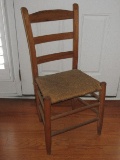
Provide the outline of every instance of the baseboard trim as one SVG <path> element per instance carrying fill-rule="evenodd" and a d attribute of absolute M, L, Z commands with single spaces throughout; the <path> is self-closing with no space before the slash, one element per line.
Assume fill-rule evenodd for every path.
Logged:
<path fill-rule="evenodd" d="M 0 98 L 6 99 L 4 98 L 13 99 L 35 99 L 35 96 L 33 95 L 24 95 L 20 96 L 0 96 Z M 120 100 L 120 97 L 107 97 L 104 99 L 109 100 Z M 83 99 L 88 100 L 94 100 L 94 98 L 90 97 L 82 97 Z"/>

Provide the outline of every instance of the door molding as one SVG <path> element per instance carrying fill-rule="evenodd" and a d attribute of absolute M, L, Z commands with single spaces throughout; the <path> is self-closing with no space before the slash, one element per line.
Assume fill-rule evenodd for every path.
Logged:
<path fill-rule="evenodd" d="M 4 6 L 5 14 L 5 18 L 7 23 L 5 24 L 6 26 L 6 38 L 8 42 L 8 44 L 6 48 L 8 49 L 8 53 L 7 54 L 9 62 L 9 69 L 10 75 L 9 73 L 9 78 L 1 80 L 0 81 L 0 97 L 17 96 L 19 95 L 20 96 L 22 95 L 21 88 L 21 83 L 19 75 L 19 63 L 18 50 L 17 46 L 16 29 L 14 9 L 14 2 L 13 0 L 9 1 L 5 0 L 0 0 L 3 8 Z"/>

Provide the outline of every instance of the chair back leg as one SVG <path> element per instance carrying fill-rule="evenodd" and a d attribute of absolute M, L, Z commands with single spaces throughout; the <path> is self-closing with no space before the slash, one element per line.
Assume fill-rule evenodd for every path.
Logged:
<path fill-rule="evenodd" d="M 40 122 L 42 122 L 42 119 L 39 107 L 40 103 L 40 101 L 37 93 L 38 89 L 37 90 L 37 85 L 35 84 L 34 86 L 35 90 L 35 94 L 36 106 L 39 119 Z"/>
<path fill-rule="evenodd" d="M 44 127 L 45 133 L 45 138 L 46 146 L 47 154 L 51 154 L 51 99 L 48 97 L 47 96 L 44 100 L 44 113 L 45 123 Z"/>
<path fill-rule="evenodd" d="M 99 135 L 101 134 L 103 122 L 104 110 L 105 94 L 106 94 L 106 84 L 107 83 L 103 82 L 101 84 L 102 89 L 99 93 L 100 95 L 100 99 L 99 112 L 98 118 L 99 118 L 97 125 L 97 131 Z"/>

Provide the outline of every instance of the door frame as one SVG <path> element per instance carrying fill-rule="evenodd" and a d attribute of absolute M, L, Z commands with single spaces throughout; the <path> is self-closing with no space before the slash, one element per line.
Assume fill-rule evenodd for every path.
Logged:
<path fill-rule="evenodd" d="M 10 49 L 10 53 L 9 53 L 8 57 L 10 64 L 10 70 L 11 74 L 10 75 L 10 79 L 8 80 L 1 80 L 0 83 L 0 97 L 5 98 L 3 97 L 8 97 L 21 96 L 22 94 L 21 86 L 21 82 L 19 74 L 20 67 L 19 66 L 19 56 L 18 51 L 17 36 L 15 20 L 14 6 L 14 2 L 13 0 L 9 1 L 5 0 L 1 0 L 2 3 L 5 8 L 6 13 L 7 28 L 7 32 Z"/>

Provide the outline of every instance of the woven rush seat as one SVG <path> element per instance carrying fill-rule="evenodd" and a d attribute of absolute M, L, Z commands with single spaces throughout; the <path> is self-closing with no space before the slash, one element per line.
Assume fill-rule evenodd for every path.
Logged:
<path fill-rule="evenodd" d="M 50 75 L 36 77 L 36 81 L 41 92 L 44 98 L 45 97 L 49 96 L 51 98 L 51 102 L 54 103 L 68 99 L 80 96 L 93 92 L 97 91 L 101 89 L 100 82 L 99 82 L 93 78 L 89 76 L 81 71 L 76 69 L 68 71 L 67 71 Z"/>

